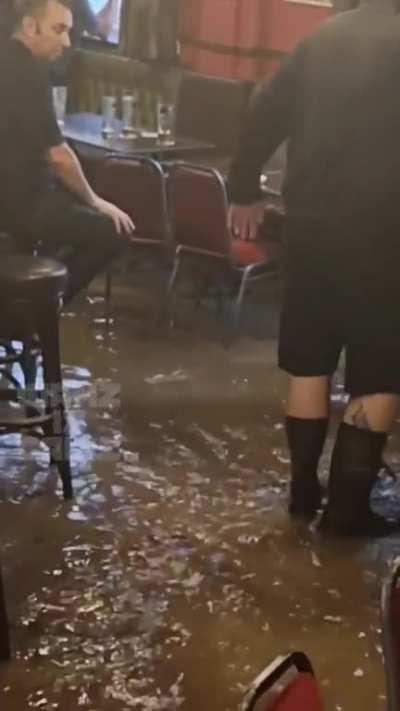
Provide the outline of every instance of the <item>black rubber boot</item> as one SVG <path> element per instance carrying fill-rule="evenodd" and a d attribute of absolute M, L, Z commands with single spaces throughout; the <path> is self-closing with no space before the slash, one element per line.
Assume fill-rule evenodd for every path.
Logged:
<path fill-rule="evenodd" d="M 313 518 L 321 504 L 321 496 L 322 490 L 318 478 L 317 469 L 327 433 L 328 419 L 304 419 L 287 416 L 286 421 L 286 430 L 291 460 L 291 476 L 289 510 L 290 515 L 303 517 L 307 519 Z"/>
<path fill-rule="evenodd" d="M 332 456 L 330 476 L 328 490 L 328 504 L 321 521 L 321 529 L 337 534 L 347 536 L 360 536 L 379 537 L 389 535 L 396 531 L 400 531 L 400 522 L 393 522 L 372 511 L 369 503 L 371 491 L 376 481 L 382 465 L 382 453 L 387 437 L 386 433 L 380 433 L 360 429 L 352 425 L 342 423 L 339 428 L 335 445 Z"/>

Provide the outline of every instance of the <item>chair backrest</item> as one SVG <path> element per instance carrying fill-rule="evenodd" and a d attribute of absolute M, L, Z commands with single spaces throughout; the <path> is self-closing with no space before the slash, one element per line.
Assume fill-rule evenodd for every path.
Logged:
<path fill-rule="evenodd" d="M 222 152 L 231 153 L 235 148 L 240 132 L 243 120 L 253 86 L 252 82 L 217 77 L 187 72 L 182 77 L 178 93 L 176 121 L 176 130 L 179 135 L 186 136 L 213 143 Z"/>
<path fill-rule="evenodd" d="M 381 595 L 381 609 L 383 636 L 383 645 L 384 659 L 387 687 L 388 711 L 399 711 L 400 707 L 400 557 L 394 560 L 388 576 L 383 580 Z"/>
<path fill-rule="evenodd" d="M 167 199 L 173 237 L 176 244 L 208 251 L 227 257 L 230 253 L 230 240 L 226 224 L 227 206 L 227 199 L 224 181 L 217 171 L 199 166 L 183 163 L 177 163 L 170 166 L 167 181 Z"/>
<path fill-rule="evenodd" d="M 10 647 L 9 634 L 7 614 L 6 609 L 1 567 L 0 568 L 0 661 L 7 661 L 10 657 Z"/>
<path fill-rule="evenodd" d="M 136 236 L 146 239 L 168 240 L 169 235 L 168 218 L 166 204 L 166 196 L 165 177 L 160 164 L 149 158 L 129 158 L 113 156 L 106 159 L 99 170 L 96 183 L 97 190 L 102 197 L 114 203 L 131 216 L 136 228 Z"/>
<path fill-rule="evenodd" d="M 285 657 L 278 657 L 256 678 L 246 695 L 242 707 L 242 711 L 323 711 L 323 704 L 311 664 L 306 655 L 300 652 L 296 652 Z"/>

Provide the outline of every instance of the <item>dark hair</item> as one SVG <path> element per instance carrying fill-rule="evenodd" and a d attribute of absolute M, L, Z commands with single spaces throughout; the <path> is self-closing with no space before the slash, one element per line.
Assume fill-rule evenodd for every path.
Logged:
<path fill-rule="evenodd" d="M 39 12 L 47 6 L 49 0 L 3 0 L 2 6 L 0 12 L 0 32 L 2 36 L 6 35 L 10 36 L 13 32 L 20 24 L 24 17 L 29 16 L 33 16 Z M 54 0 L 70 9 L 72 9 L 73 0 Z"/>

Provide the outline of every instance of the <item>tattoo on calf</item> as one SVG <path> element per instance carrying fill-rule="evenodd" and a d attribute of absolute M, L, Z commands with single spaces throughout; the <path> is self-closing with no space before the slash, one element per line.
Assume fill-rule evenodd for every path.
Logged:
<path fill-rule="evenodd" d="M 350 414 L 351 423 L 360 429 L 367 430 L 371 430 L 370 424 L 369 424 L 367 416 L 362 403 L 361 403 L 357 410 Z"/>

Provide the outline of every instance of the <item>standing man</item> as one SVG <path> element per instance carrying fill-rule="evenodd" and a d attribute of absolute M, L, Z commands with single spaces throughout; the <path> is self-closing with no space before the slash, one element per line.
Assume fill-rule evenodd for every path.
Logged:
<path fill-rule="evenodd" d="M 56 254 L 60 248 L 67 247 L 70 255 L 65 261 L 70 277 L 66 301 L 83 288 L 122 250 L 134 228 L 131 219 L 116 206 L 104 200 L 94 192 L 84 177 L 79 161 L 62 137 L 54 115 L 51 92 L 47 78 L 47 65 L 59 57 L 70 44 L 69 35 L 72 25 L 72 14 L 68 0 L 13 0 L 13 21 L 9 39 L 1 44 L 0 52 L 0 229 L 10 231 L 24 248 L 30 249 L 40 239 L 47 254 Z"/>
<path fill-rule="evenodd" d="M 281 143 L 288 139 L 289 148 L 284 193 L 287 213 L 284 303 L 280 326 L 279 364 L 289 375 L 286 426 L 291 459 L 291 485 L 289 509 L 292 514 L 312 518 L 322 501 L 317 469 L 328 426 L 330 381 L 342 349 L 346 351 L 346 386 L 351 398 L 338 432 L 331 463 L 328 504 L 322 522 L 326 529 L 344 535 L 387 535 L 400 527 L 372 511 L 368 502 L 381 465 L 384 443 L 397 411 L 400 392 L 400 131 L 400 97 L 398 88 L 400 73 L 400 19 L 398 0 L 371 0 L 355 10 L 339 14 L 324 23 L 313 36 L 304 39 L 253 101 L 229 179 L 231 204 L 228 221 L 233 234 L 244 239 L 254 239 L 265 209 L 258 186 L 262 167 Z"/>

